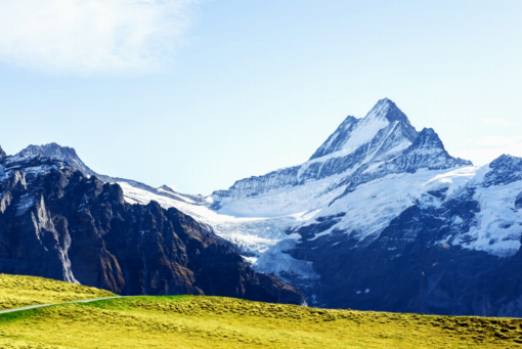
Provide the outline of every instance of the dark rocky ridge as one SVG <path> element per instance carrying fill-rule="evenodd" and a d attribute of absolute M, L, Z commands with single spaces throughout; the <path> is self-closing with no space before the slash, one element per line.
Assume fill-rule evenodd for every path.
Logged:
<path fill-rule="evenodd" d="M 254 272 L 238 253 L 234 246 L 216 236 L 211 229 L 175 209 L 164 209 L 154 202 L 147 205 L 131 205 L 124 202 L 122 190 L 118 185 L 104 183 L 93 176 L 89 178 L 79 172 L 51 161 L 33 160 L 41 172 L 8 169 L 0 182 L 0 272 L 6 273 L 35 275 L 70 281 L 103 288 L 122 294 L 175 294 L 184 293 L 229 296 L 273 302 L 302 303 L 302 297 L 290 286 L 273 277 Z"/>

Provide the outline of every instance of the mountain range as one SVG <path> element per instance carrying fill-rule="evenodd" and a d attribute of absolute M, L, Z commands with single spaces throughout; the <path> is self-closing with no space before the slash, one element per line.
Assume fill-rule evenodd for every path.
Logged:
<path fill-rule="evenodd" d="M 305 163 L 237 181 L 227 190 L 219 190 L 207 196 L 181 194 L 166 186 L 157 188 L 135 181 L 98 174 L 83 163 L 74 150 L 54 144 L 31 146 L 12 156 L 0 151 L 0 272 L 19 272 L 68 280 L 130 293 L 209 293 L 298 303 L 302 293 L 307 303 L 315 306 L 449 314 L 522 316 L 522 250 L 522 159 L 504 154 L 485 166 L 474 166 L 471 162 L 450 155 L 434 129 L 417 130 L 403 112 L 390 99 L 382 99 L 362 119 L 349 115 Z M 218 279 L 215 274 L 232 276 Z"/>
<path fill-rule="evenodd" d="M 292 287 L 273 276 L 258 273 L 239 255 L 236 247 L 217 236 L 209 226 L 200 223 L 174 208 L 162 208 L 156 201 L 142 205 L 125 203 L 123 192 L 119 185 L 108 182 L 110 177 L 98 176 L 79 159 L 73 149 L 51 144 L 41 147 L 31 146 L 14 156 L 3 155 L 0 164 L 0 273 L 43 276 L 107 289 L 124 295 L 201 294 L 239 297 L 255 300 L 301 304 L 303 300 L 301 295 Z"/>

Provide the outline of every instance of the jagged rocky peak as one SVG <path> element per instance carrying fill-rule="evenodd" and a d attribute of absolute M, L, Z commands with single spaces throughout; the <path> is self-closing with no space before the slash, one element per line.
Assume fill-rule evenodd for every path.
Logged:
<path fill-rule="evenodd" d="M 351 187 L 393 173 L 413 173 L 420 169 L 446 169 L 472 165 L 467 161 L 449 156 L 437 134 L 431 129 L 425 129 L 418 133 L 407 117 L 390 99 L 380 99 L 364 118 L 359 119 L 349 115 L 335 131 L 317 150 L 308 161 L 302 164 L 269 173 L 263 176 L 247 178 L 236 182 L 228 191 L 218 191 L 213 194 L 214 207 L 221 207 L 224 199 L 259 195 L 283 187 L 296 186 L 315 180 L 321 180 L 334 175 L 345 175 L 344 179 L 337 183 L 341 185 L 351 183 Z M 337 184 L 332 184 L 331 188 L 337 187 Z"/>
<path fill-rule="evenodd" d="M 352 152 L 361 146 L 370 142 L 378 135 L 379 131 L 388 127 L 393 127 L 396 129 L 400 129 L 403 136 L 410 141 L 414 140 L 417 134 L 415 129 L 410 123 L 407 117 L 397 106 L 394 102 L 389 99 L 385 98 L 378 101 L 365 117 L 360 119 L 352 116 L 348 116 L 335 131 L 317 150 L 312 156 L 310 160 L 318 159 L 327 155 L 335 154 L 344 155 Z"/>
<path fill-rule="evenodd" d="M 418 135 L 415 139 L 411 146 L 406 150 L 406 155 L 416 153 L 417 155 L 428 156 L 441 156 L 447 159 L 453 159 L 446 150 L 444 145 L 439 136 L 432 128 L 424 128 Z M 469 161 L 463 160 L 464 164 L 471 164 Z M 437 160 L 433 158 L 430 160 L 434 161 Z"/>
<path fill-rule="evenodd" d="M 8 157 L 9 163 L 23 163 L 32 161 L 36 159 L 42 159 L 59 162 L 70 167 L 75 170 L 82 172 L 85 175 L 92 175 L 96 173 L 88 167 L 81 159 L 76 152 L 74 148 L 63 146 L 56 143 L 48 143 L 50 144 L 38 145 L 30 145 L 14 155 Z"/>
<path fill-rule="evenodd" d="M 522 180 L 522 158 L 504 154 L 490 163 L 489 166 L 489 171 L 485 175 L 483 183 L 484 186 L 487 187 L 494 185 L 504 184 L 508 184 L 513 182 Z"/>
<path fill-rule="evenodd" d="M 511 170 L 515 172 L 519 172 L 522 171 L 522 158 L 506 154 L 504 154 L 499 157 L 491 162 L 490 167 L 492 169 L 507 169 Z"/>
<path fill-rule="evenodd" d="M 312 160 L 326 155 L 330 153 L 335 152 L 342 149 L 343 146 L 346 142 L 350 135 L 352 131 L 357 125 L 359 120 L 355 117 L 350 115 L 340 124 L 334 133 L 330 135 L 326 141 L 317 149 L 310 159 Z"/>
<path fill-rule="evenodd" d="M 417 138 L 412 145 L 409 150 L 410 153 L 422 153 L 428 162 L 428 168 L 434 168 L 439 169 L 466 166 L 472 166 L 473 164 L 471 161 L 451 156 L 446 149 L 438 134 L 431 128 L 424 128 L 419 134 Z"/>
<path fill-rule="evenodd" d="M 30 145 L 25 148 L 15 155 L 15 157 L 22 158 L 38 158 L 36 157 L 45 158 L 63 160 L 78 158 L 78 156 L 76 152 L 73 148 L 69 147 L 62 146 L 56 143 L 49 143 L 42 145 Z"/>
<path fill-rule="evenodd" d="M 425 128 L 419 132 L 418 136 L 415 140 L 413 147 L 418 148 L 434 148 L 438 149 L 445 150 L 445 148 L 440 138 L 436 132 L 431 128 Z"/>
<path fill-rule="evenodd" d="M 408 148 L 398 157 L 391 161 L 395 167 L 395 171 L 415 172 L 419 169 L 423 168 L 432 169 L 447 169 L 473 165 L 470 161 L 458 158 L 452 157 L 446 150 L 443 143 L 436 132 L 430 128 L 424 128 L 417 136 L 409 148 Z"/>
<path fill-rule="evenodd" d="M 408 117 L 401 111 L 393 101 L 387 98 L 382 98 L 384 99 L 379 100 L 375 105 L 365 117 L 365 119 L 385 119 L 391 122 L 397 121 L 403 123 L 410 124 Z"/>

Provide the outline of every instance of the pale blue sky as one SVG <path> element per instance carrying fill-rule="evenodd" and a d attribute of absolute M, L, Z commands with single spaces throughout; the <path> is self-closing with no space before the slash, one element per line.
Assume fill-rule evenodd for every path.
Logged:
<path fill-rule="evenodd" d="M 379 98 L 388 97 L 394 100 L 417 128 L 434 127 L 452 154 L 483 163 L 504 152 L 522 156 L 522 116 L 520 111 L 522 84 L 522 1 L 396 1 L 226 0 L 172 1 L 172 9 L 154 0 L 83 0 L 99 7 L 84 8 L 75 0 L 47 0 L 55 8 L 35 15 L 30 7 L 46 6 L 36 0 L 7 0 L 0 5 L 0 144 L 10 154 L 31 143 L 39 144 L 53 141 L 75 147 L 86 163 L 100 173 L 137 179 L 154 185 L 169 184 L 184 192 L 205 193 L 230 186 L 234 180 L 305 161 L 347 114 L 363 116 Z M 118 21 L 106 14 L 111 11 L 119 14 Z M 148 9 L 131 8 L 141 1 Z M 14 23 L 21 29 L 11 34 Z M 75 20 L 67 20 L 73 12 Z"/>

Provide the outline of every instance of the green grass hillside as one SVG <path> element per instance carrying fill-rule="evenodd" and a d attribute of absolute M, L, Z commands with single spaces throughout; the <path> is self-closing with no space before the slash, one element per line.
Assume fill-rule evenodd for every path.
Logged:
<path fill-rule="evenodd" d="M 75 300 L 112 296 L 110 292 L 84 286 L 41 278 L 25 276 L 16 276 L 0 274 L 0 310 L 13 308 L 36 304 L 52 304 Z"/>
<path fill-rule="evenodd" d="M 69 304 L 11 314 L 0 315 L 0 349 L 99 349 L 167 348 L 222 349 L 245 348 L 312 348 L 316 349 L 339 348 L 431 348 L 514 348 L 522 345 L 522 320 L 431 316 L 318 309 L 285 305 L 268 304 L 214 297 L 179 296 L 175 297 L 132 297 L 107 300 L 86 304 Z"/>

